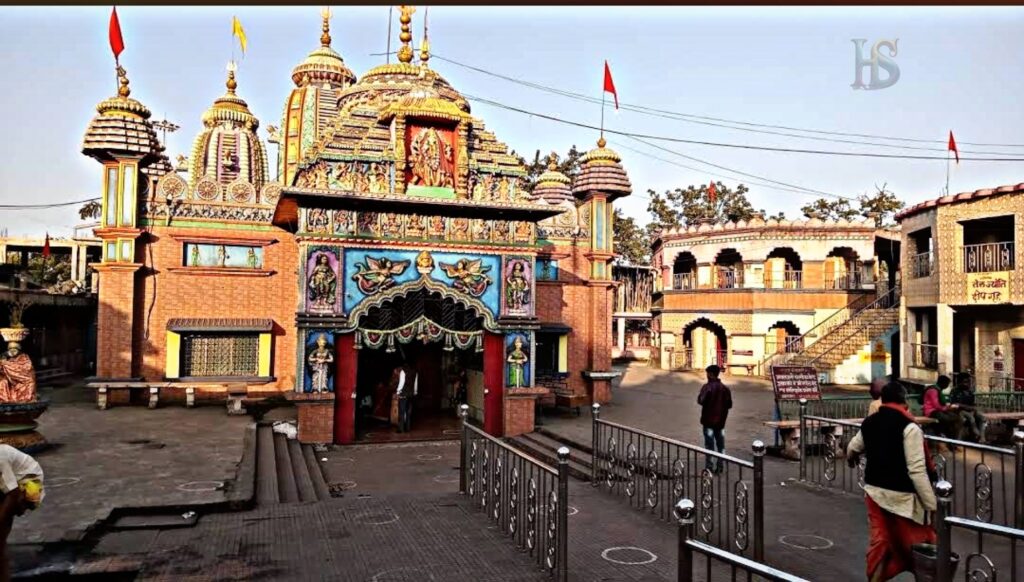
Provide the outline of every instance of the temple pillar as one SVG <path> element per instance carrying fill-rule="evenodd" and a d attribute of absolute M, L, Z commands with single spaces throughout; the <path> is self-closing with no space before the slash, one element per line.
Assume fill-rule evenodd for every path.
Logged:
<path fill-rule="evenodd" d="M 130 263 L 104 263 L 95 267 L 102 282 L 98 296 L 97 329 L 97 350 L 96 377 L 104 379 L 126 379 L 133 378 L 135 373 L 133 344 L 135 326 L 134 311 L 136 288 L 135 281 L 136 273 L 142 265 Z"/>
<path fill-rule="evenodd" d="M 494 436 L 501 436 L 503 428 L 503 414 L 505 374 L 505 351 L 504 336 L 484 331 L 483 375 L 484 379 L 484 431 Z"/>
<path fill-rule="evenodd" d="M 616 320 L 617 328 L 617 346 L 619 351 L 620 357 L 625 353 L 625 341 L 626 319 L 625 317 L 620 317 Z"/>
<path fill-rule="evenodd" d="M 938 370 L 940 374 L 948 374 L 953 372 L 953 351 L 954 341 L 953 330 L 954 310 L 948 304 L 937 304 L 936 309 L 937 343 L 937 356 Z"/>
<path fill-rule="evenodd" d="M 71 245 L 70 274 L 70 279 L 73 281 L 78 281 L 82 278 L 82 273 L 79 269 L 79 263 L 80 247 L 76 244 Z"/>

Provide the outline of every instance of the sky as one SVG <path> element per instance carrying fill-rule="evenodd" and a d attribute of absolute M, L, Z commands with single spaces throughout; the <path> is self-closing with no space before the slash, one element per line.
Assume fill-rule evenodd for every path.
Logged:
<path fill-rule="evenodd" d="M 744 131 L 623 110 L 615 112 L 609 96 L 604 125 L 610 130 L 689 140 L 769 147 L 939 156 L 939 160 L 885 159 L 787 153 L 648 140 L 670 151 L 658 150 L 623 136 L 607 135 L 633 182 L 635 194 L 615 204 L 645 224 L 648 193 L 718 180 L 730 186 L 746 182 L 754 207 L 796 218 L 802 205 L 819 196 L 769 188 L 737 171 L 840 196 L 858 196 L 884 184 L 908 205 L 940 196 L 946 184 L 945 140 L 952 129 L 965 158 L 969 151 L 998 152 L 993 157 L 1024 158 L 1024 118 L 1021 107 L 1024 9 L 1013 7 L 630 7 L 530 7 L 434 7 L 429 9 L 430 65 L 470 99 L 473 110 L 499 138 L 520 154 L 593 148 L 598 132 L 473 101 L 476 96 L 564 120 L 598 125 L 601 106 L 542 91 L 452 64 L 441 57 L 517 79 L 601 98 L 604 59 L 609 61 L 621 103 L 675 112 L 758 124 L 928 140 L 935 143 L 895 142 L 857 136 L 838 139 L 939 148 L 934 152 L 822 141 Z M 110 7 L 1 7 L 0 12 L 0 110 L 6 112 L 0 144 L 0 205 L 65 202 L 100 196 L 100 165 L 80 153 L 81 138 L 98 102 L 114 94 L 116 82 L 107 36 Z M 239 62 L 238 92 L 265 126 L 279 125 L 294 66 L 320 44 L 320 7 L 124 7 L 118 9 L 126 47 L 121 59 L 131 81 L 132 96 L 182 128 L 167 138 L 170 157 L 188 153 L 201 125 L 200 116 L 224 90 L 225 64 L 241 55 L 231 35 L 231 16 L 238 16 L 248 36 L 248 52 Z M 388 7 L 334 6 L 333 46 L 358 76 L 382 62 L 387 45 Z M 854 91 L 856 38 L 865 38 L 864 58 L 877 40 L 896 40 L 899 80 L 889 88 Z M 44 210 L 0 210 L 0 229 L 16 235 L 66 236 L 79 221 L 75 207 Z M 950 171 L 950 191 L 957 192 L 1024 182 L 1024 162 L 963 161 Z M 422 37 L 424 7 L 413 14 L 414 44 Z M 723 171 L 680 157 L 679 153 L 734 170 Z M 397 44 L 397 9 L 392 32 Z"/>

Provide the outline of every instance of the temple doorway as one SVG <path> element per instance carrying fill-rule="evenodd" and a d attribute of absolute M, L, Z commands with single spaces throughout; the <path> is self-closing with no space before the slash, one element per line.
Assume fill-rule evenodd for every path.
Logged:
<path fill-rule="evenodd" d="M 458 406 L 464 402 L 470 405 L 471 415 L 482 422 L 484 408 L 484 343 L 483 320 L 473 309 L 450 297 L 421 288 L 371 308 L 360 317 L 355 336 L 354 437 L 358 442 L 385 442 L 459 438 Z M 409 432 L 398 432 L 397 368 L 405 369 L 407 383 L 415 383 Z"/>

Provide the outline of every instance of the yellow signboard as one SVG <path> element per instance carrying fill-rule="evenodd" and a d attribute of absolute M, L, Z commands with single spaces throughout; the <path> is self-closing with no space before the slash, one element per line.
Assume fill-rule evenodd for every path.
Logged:
<path fill-rule="evenodd" d="M 1010 302 L 1010 272 L 967 273 L 967 304 L 998 304 Z"/>

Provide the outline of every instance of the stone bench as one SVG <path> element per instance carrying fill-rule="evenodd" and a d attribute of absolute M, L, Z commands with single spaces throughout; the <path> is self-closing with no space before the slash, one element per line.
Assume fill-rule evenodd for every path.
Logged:
<path fill-rule="evenodd" d="M 782 444 L 779 453 L 782 457 L 793 460 L 800 460 L 800 419 L 779 420 L 763 421 L 762 425 L 779 431 Z M 925 426 L 931 425 L 938 422 L 934 419 L 922 416 L 916 416 L 915 421 L 918 425 Z M 829 419 L 847 423 L 861 423 L 864 418 L 849 418 L 847 419 Z M 830 432 L 837 427 L 841 427 L 845 425 L 829 425 L 821 423 L 822 432 Z"/>
<path fill-rule="evenodd" d="M 110 394 L 119 391 L 125 391 L 130 394 L 134 391 L 140 391 L 148 395 L 148 408 L 153 409 L 158 407 L 161 388 L 168 388 L 168 384 L 156 384 L 141 382 L 102 382 L 88 385 L 96 391 L 96 401 L 98 409 L 107 410 L 110 406 Z M 195 406 L 195 387 L 185 387 L 186 406 L 190 408 Z"/>
<path fill-rule="evenodd" d="M 581 407 L 590 405 L 590 398 L 585 395 L 581 395 L 566 391 L 556 391 L 554 395 L 555 397 L 555 405 L 560 408 L 564 407 L 574 411 L 577 417 L 581 416 Z"/>

